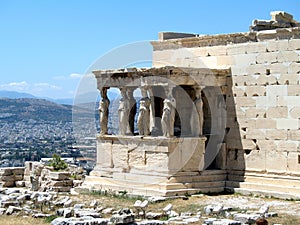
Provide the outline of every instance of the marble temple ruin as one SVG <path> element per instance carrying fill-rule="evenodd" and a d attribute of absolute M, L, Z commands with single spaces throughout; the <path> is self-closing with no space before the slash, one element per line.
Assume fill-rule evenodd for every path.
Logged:
<path fill-rule="evenodd" d="M 131 68 L 94 71 L 101 97 L 99 110 L 101 131 L 97 136 L 97 165 L 86 179 L 84 186 L 94 189 L 124 191 L 133 194 L 170 196 L 197 193 L 215 193 L 231 190 L 249 192 L 257 191 L 271 193 L 278 197 L 282 193 L 300 196 L 300 25 L 289 13 L 277 11 L 271 13 L 271 20 L 254 20 L 249 32 L 232 34 L 204 35 L 166 32 L 159 33 L 159 40 L 151 42 L 153 49 L 153 68 Z M 119 134 L 109 134 L 108 123 L 110 102 L 107 93 L 111 87 L 120 89 L 121 94 L 117 115 L 118 113 Z M 134 99 L 133 92 L 139 88 L 142 96 L 139 100 Z"/>

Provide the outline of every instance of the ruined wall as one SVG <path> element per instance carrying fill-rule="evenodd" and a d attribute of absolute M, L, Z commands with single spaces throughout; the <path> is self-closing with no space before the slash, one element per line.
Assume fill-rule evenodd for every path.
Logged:
<path fill-rule="evenodd" d="M 153 42 L 153 66 L 156 67 L 169 65 L 181 67 L 216 68 L 231 68 L 231 74 L 227 81 L 228 88 L 226 93 L 227 115 L 227 129 L 228 133 L 226 138 L 227 152 L 227 170 L 243 171 L 241 170 L 261 172 L 290 174 L 295 175 L 300 173 L 300 28 L 288 28 L 286 29 L 269 30 L 257 32 L 223 35 L 205 36 L 168 40 Z"/>

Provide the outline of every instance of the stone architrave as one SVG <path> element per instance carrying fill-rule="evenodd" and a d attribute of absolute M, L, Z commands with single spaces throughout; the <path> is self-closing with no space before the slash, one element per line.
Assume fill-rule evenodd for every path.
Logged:
<path fill-rule="evenodd" d="M 146 98 L 142 98 L 140 102 L 139 114 L 138 119 L 138 125 L 139 135 L 149 135 L 150 133 L 150 100 L 147 96 Z"/>
<path fill-rule="evenodd" d="M 119 134 L 122 135 L 126 135 L 127 130 L 129 125 L 128 120 L 129 116 L 129 112 L 128 107 L 129 103 L 127 98 L 126 89 L 124 88 L 122 88 L 121 91 L 122 98 L 120 99 L 118 111 L 119 121 Z"/>
<path fill-rule="evenodd" d="M 174 136 L 174 129 L 175 113 L 175 109 L 173 105 L 172 106 L 172 101 L 168 99 L 165 99 L 164 102 L 163 112 L 161 122 L 162 126 L 163 136 L 167 137 L 171 137 Z"/>
<path fill-rule="evenodd" d="M 108 110 L 110 102 L 108 101 L 110 100 L 103 98 L 100 102 L 99 110 L 100 122 L 100 135 L 104 135 L 108 133 L 108 120 L 109 110 Z"/>
<path fill-rule="evenodd" d="M 195 136 L 197 137 L 202 135 L 203 133 L 203 125 L 204 121 L 203 114 L 203 102 L 201 96 L 201 89 L 200 87 L 196 87 L 195 90 L 196 98 L 194 102 L 195 108 L 196 108 L 196 112 L 194 113 L 192 113 L 191 120 L 191 128 L 193 136 Z"/>

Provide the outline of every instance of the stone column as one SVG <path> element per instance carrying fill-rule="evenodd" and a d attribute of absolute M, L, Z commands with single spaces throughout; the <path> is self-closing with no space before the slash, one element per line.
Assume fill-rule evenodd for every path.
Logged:
<path fill-rule="evenodd" d="M 203 125 L 204 121 L 203 116 L 203 103 L 201 95 L 201 87 L 197 86 L 194 87 L 195 92 L 196 100 L 195 98 L 194 105 L 196 109 L 196 113 L 194 109 L 192 112 L 191 121 L 191 125 L 192 135 L 198 137 L 202 135 L 203 133 Z"/>
<path fill-rule="evenodd" d="M 129 119 L 128 123 L 129 125 L 127 130 L 127 134 L 129 134 L 133 135 L 134 133 L 134 122 L 136 111 L 136 101 L 133 96 L 134 88 L 128 88 L 127 93 L 128 101 L 129 107 L 128 105 L 129 113 Z"/>
<path fill-rule="evenodd" d="M 129 125 L 128 121 L 129 115 L 129 107 L 128 109 L 129 104 L 127 96 L 127 91 L 125 87 L 124 87 L 119 90 L 121 90 L 121 94 L 122 98 L 120 99 L 118 111 L 119 121 L 119 134 L 122 135 L 126 135 L 127 130 Z"/>
<path fill-rule="evenodd" d="M 107 89 L 109 88 L 102 88 L 100 93 L 102 98 L 99 105 L 99 109 L 100 123 L 100 135 L 104 135 L 108 133 L 108 122 L 109 110 L 109 106 L 110 102 L 107 96 Z"/>
<path fill-rule="evenodd" d="M 172 95 L 173 86 L 170 85 L 165 89 L 167 98 L 164 100 L 164 104 L 162 117 L 161 121 L 163 136 L 167 137 L 171 137 L 174 136 L 174 130 L 175 114 L 176 102 Z"/>
<path fill-rule="evenodd" d="M 150 108 L 151 102 L 149 97 L 148 96 L 146 87 L 141 87 L 142 98 L 140 101 L 139 114 L 138 119 L 138 123 L 139 135 L 149 135 L 150 133 Z"/>

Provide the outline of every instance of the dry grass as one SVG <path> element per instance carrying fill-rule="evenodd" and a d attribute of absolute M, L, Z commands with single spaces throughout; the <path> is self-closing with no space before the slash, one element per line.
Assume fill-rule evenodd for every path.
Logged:
<path fill-rule="evenodd" d="M 0 225 L 48 225 L 51 223 L 47 223 L 45 220 L 41 219 L 36 219 L 31 217 L 27 217 L 11 216 L 0 216 Z"/>

